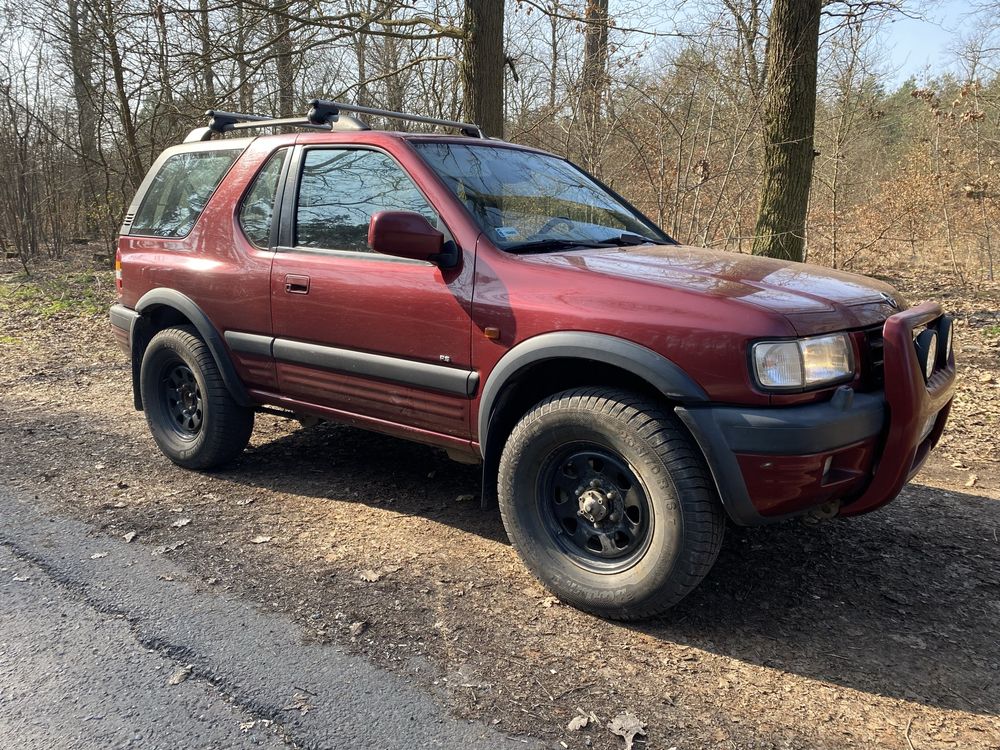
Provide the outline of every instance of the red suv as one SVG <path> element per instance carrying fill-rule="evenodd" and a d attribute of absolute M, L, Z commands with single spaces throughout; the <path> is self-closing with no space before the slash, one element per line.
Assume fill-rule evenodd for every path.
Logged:
<path fill-rule="evenodd" d="M 888 503 L 917 471 L 945 428 L 955 382 L 951 319 L 933 302 L 910 308 L 893 288 L 871 279 L 812 266 L 679 245 L 610 188 L 559 156 L 485 137 L 475 126 L 315 100 L 307 117 L 280 121 L 222 112 L 156 160 L 124 218 L 117 256 L 119 303 L 111 309 L 112 330 L 131 357 L 135 408 L 144 410 L 155 442 L 174 463 L 197 470 L 218 466 L 241 454 L 260 408 L 343 422 L 440 447 L 458 462 L 482 462 L 486 498 L 496 493 L 509 537 L 532 573 L 566 602 L 605 616 L 627 620 L 654 615 L 680 601 L 709 571 L 719 550 L 726 518 L 745 526 L 804 514 L 814 518 L 859 515 Z M 373 131 L 349 112 L 410 120 L 458 129 L 455 135 Z M 294 128 L 284 134 L 212 139 L 215 134 L 262 128 Z"/>

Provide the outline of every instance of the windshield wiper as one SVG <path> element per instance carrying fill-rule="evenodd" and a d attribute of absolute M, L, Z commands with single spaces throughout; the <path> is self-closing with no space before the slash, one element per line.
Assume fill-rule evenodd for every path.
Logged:
<path fill-rule="evenodd" d="M 663 240 L 651 238 L 631 232 L 623 232 L 620 235 L 600 240 L 601 243 L 606 245 L 627 246 L 634 246 L 646 244 L 661 244 L 659 245 L 671 244 Z"/>
<path fill-rule="evenodd" d="M 615 246 L 611 243 L 582 240 L 572 240 L 557 238 L 549 238 L 540 240 L 523 242 L 505 247 L 508 252 L 519 253 L 545 252 L 565 249 L 582 248 L 605 248 Z"/>

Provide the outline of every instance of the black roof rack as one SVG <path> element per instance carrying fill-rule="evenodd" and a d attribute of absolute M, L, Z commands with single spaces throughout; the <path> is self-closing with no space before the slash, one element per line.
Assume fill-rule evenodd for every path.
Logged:
<path fill-rule="evenodd" d="M 207 141 L 214 135 L 233 131 L 275 127 L 295 127 L 318 130 L 368 130 L 368 125 L 354 117 L 340 117 L 323 122 L 315 122 L 307 117 L 275 118 L 262 115 L 229 112 L 218 110 L 210 110 L 205 113 L 210 118 L 207 126 L 193 129 L 185 139 L 184 143 Z"/>
<path fill-rule="evenodd" d="M 455 128 L 467 136 L 478 138 L 486 138 L 479 125 L 354 105 L 325 100 L 315 99 L 310 101 L 310 109 L 305 117 L 273 118 L 263 115 L 235 113 L 211 109 L 205 114 L 210 118 L 207 126 L 196 128 L 185 138 L 184 143 L 207 141 L 215 135 L 233 131 L 275 127 L 293 127 L 317 130 L 336 131 L 357 131 L 371 129 L 365 122 L 353 116 L 344 114 L 348 112 Z"/>
<path fill-rule="evenodd" d="M 310 109 L 307 115 L 309 121 L 315 124 L 327 122 L 332 117 L 339 117 L 341 112 L 351 112 L 359 114 L 365 114 L 392 119 L 436 125 L 458 129 L 465 135 L 477 138 L 486 138 L 481 128 L 475 124 L 411 114 L 388 110 L 340 103 L 332 101 L 317 99 L 312 99 L 310 103 Z"/>

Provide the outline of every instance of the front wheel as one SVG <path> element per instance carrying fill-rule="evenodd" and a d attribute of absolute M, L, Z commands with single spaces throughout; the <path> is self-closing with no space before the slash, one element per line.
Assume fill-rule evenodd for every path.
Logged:
<path fill-rule="evenodd" d="M 630 392 L 604 388 L 583 388 L 557 394 L 536 405 L 514 428 L 501 457 L 498 491 L 501 513 L 511 541 L 530 570 L 551 591 L 571 605 L 612 619 L 630 620 L 655 616 L 677 603 L 699 583 L 713 565 L 722 542 L 725 516 L 703 459 L 675 418 L 655 403 Z"/>
<path fill-rule="evenodd" d="M 143 406 L 151 433 L 160 450 L 175 463 L 186 468 L 203 470 L 219 466 L 230 461 L 242 452 L 249 440 L 254 422 L 254 410 L 238 405 L 228 392 L 211 352 L 192 326 L 163 329 L 153 337 L 143 355 L 140 373 L 140 387 Z"/>

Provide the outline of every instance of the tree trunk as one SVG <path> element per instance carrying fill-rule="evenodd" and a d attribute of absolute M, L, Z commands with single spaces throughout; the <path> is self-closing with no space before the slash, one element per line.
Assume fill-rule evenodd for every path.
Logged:
<path fill-rule="evenodd" d="M 755 99 L 759 96 L 760 92 L 764 85 L 764 70 L 759 65 L 757 51 L 762 40 L 761 25 L 762 8 L 760 0 L 750 0 L 745 4 L 740 0 L 723 0 L 724 4 L 731 14 L 738 36 L 738 58 L 747 83 Z"/>
<path fill-rule="evenodd" d="M 557 15 L 560 9 L 558 1 L 552 5 L 552 12 L 549 17 L 550 31 L 550 59 L 548 103 L 550 113 L 554 117 L 556 108 L 557 98 L 558 71 L 559 59 L 559 19 Z"/>
<path fill-rule="evenodd" d="M 289 19 L 290 5 L 279 0 L 275 0 L 274 9 L 274 22 L 275 26 L 274 47 L 277 73 L 278 103 L 279 117 L 293 117 L 294 84 L 293 53 Z"/>
<path fill-rule="evenodd" d="M 405 111 L 405 79 L 400 71 L 404 63 L 405 53 L 401 47 L 400 40 L 394 37 L 386 37 L 381 47 L 380 76 L 384 79 L 385 93 L 385 108 L 392 111 Z M 407 130 L 408 125 L 407 121 L 390 121 L 392 129 Z"/>
<path fill-rule="evenodd" d="M 466 117 L 481 127 L 488 135 L 502 137 L 504 122 L 504 67 L 505 63 L 503 43 L 504 17 L 504 0 L 466 0 L 464 28 L 462 75 Z"/>
<path fill-rule="evenodd" d="M 821 0 L 775 0 L 771 14 L 766 64 L 767 93 L 763 110 L 764 160 L 763 183 L 753 245 L 753 254 L 800 261 L 805 257 L 805 226 L 814 157 L 813 139 L 816 107 L 817 63 Z"/>
<path fill-rule="evenodd" d="M 371 106 L 370 102 L 369 87 L 367 77 L 367 35 L 363 33 L 359 33 L 354 41 L 354 49 L 356 57 L 358 81 L 358 87 L 356 101 L 359 106 Z"/>
<path fill-rule="evenodd" d="M 250 80 L 250 71 L 247 59 L 247 40 L 248 36 L 247 29 L 249 21 L 245 4 L 243 0 L 236 0 L 235 6 L 236 14 L 236 57 L 239 87 L 240 112 L 249 112 L 253 111 L 253 97 L 252 84 Z"/>
<path fill-rule="evenodd" d="M 171 115 L 174 111 L 174 101 L 169 64 L 169 42 L 165 8 L 162 2 L 157 2 L 153 8 L 153 15 L 156 23 L 158 48 L 158 68 L 160 88 L 160 98 L 162 103 L 167 106 Z"/>
<path fill-rule="evenodd" d="M 127 177 L 133 189 L 137 189 L 141 182 L 146 171 L 139 146 L 138 129 L 132 108 L 135 103 L 129 94 L 126 79 L 126 70 L 122 52 L 119 43 L 119 31 L 115 24 L 116 10 L 111 0 L 104 0 L 101 9 L 102 16 L 101 21 L 104 45 L 109 59 L 124 143 L 122 156 Z"/>
<path fill-rule="evenodd" d="M 607 80 L 609 0 L 588 0 L 585 14 L 584 53 L 581 82 L 583 112 L 589 126 L 593 127 L 600 117 L 602 99 Z"/>
<path fill-rule="evenodd" d="M 211 30 L 208 0 L 199 0 L 199 31 L 201 50 L 201 64 L 206 101 L 210 107 L 216 107 L 215 78 L 212 66 L 212 47 Z"/>
<path fill-rule="evenodd" d="M 67 9 L 68 25 L 68 39 L 70 51 L 74 100 L 77 108 L 78 118 L 77 123 L 81 153 L 88 173 L 98 161 L 97 146 L 96 115 L 93 100 L 94 85 L 93 78 L 92 36 L 89 31 L 86 6 L 81 6 L 78 0 L 69 0 Z"/>

